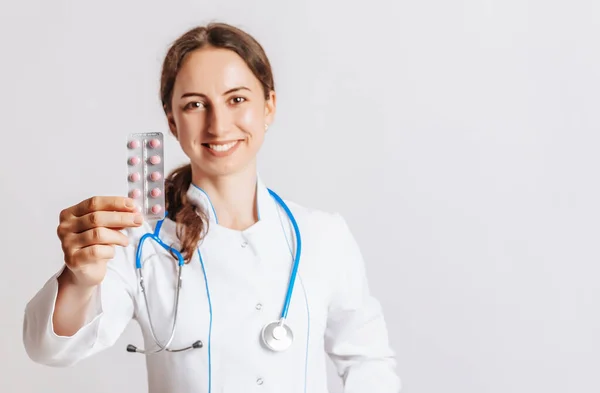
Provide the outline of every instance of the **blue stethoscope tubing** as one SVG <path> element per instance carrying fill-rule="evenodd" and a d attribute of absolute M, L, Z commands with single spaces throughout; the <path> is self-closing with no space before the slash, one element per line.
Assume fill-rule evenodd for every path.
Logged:
<path fill-rule="evenodd" d="M 286 319 L 291 301 L 295 281 L 299 265 L 302 247 L 302 242 L 299 228 L 294 216 L 289 208 L 283 200 L 275 193 L 272 190 L 268 189 L 269 192 L 285 211 L 293 226 L 296 239 L 296 251 L 293 265 L 289 280 L 288 288 L 283 308 L 281 314 L 280 319 L 284 320 Z"/>
<path fill-rule="evenodd" d="M 182 280 L 182 269 L 185 263 L 184 259 L 180 251 L 168 245 L 161 240 L 159 235 L 164 219 L 157 222 L 154 232 L 144 234 L 139 241 L 136 251 L 136 269 L 138 273 L 140 286 L 143 294 L 151 332 L 154 340 L 158 347 L 151 351 L 138 348 L 132 345 L 127 345 L 127 351 L 148 354 L 153 354 L 163 351 L 180 352 L 195 348 L 201 348 L 204 344 L 199 340 L 188 346 L 178 349 L 169 348 L 174 336 L 177 320 L 179 305 L 179 296 Z M 156 336 L 147 299 L 142 272 L 142 246 L 146 239 L 154 240 L 158 244 L 177 258 L 178 264 L 178 274 L 176 292 L 174 302 L 174 313 L 170 336 L 166 343 L 162 344 Z M 296 240 L 296 250 L 285 299 L 279 320 L 271 322 L 263 327 L 261 334 L 263 344 L 268 348 L 274 351 L 283 351 L 291 346 L 293 339 L 293 334 L 289 326 L 285 323 L 287 318 L 299 265 L 302 248 L 302 242 L 298 224 L 293 214 L 285 202 L 272 190 L 268 189 L 269 193 L 285 211 L 293 227 Z M 198 252 L 205 279 L 206 275 L 199 249 Z M 207 296 L 210 296 L 208 290 L 207 285 Z"/>

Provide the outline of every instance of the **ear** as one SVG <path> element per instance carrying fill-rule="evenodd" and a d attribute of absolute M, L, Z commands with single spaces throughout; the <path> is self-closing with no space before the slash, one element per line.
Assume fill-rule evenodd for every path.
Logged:
<path fill-rule="evenodd" d="M 274 91 L 270 91 L 269 96 L 269 97 L 265 102 L 265 122 L 268 126 L 269 125 L 274 121 L 276 110 L 276 94 Z"/>
<path fill-rule="evenodd" d="M 173 112 L 167 112 L 167 114 L 166 114 L 169 127 L 170 130 L 176 139 L 178 139 L 177 128 L 174 117 L 172 113 Z"/>

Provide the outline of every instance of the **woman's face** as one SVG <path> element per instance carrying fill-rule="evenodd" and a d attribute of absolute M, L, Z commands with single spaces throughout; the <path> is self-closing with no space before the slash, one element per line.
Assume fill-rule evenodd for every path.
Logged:
<path fill-rule="evenodd" d="M 270 100 L 265 100 L 262 86 L 243 60 L 235 52 L 225 49 L 208 47 L 190 53 L 184 62 L 177 76 L 173 91 L 172 110 L 168 115 L 170 129 L 178 140 L 184 152 L 190 159 L 195 177 L 212 177 L 232 174 L 247 170 L 256 170 L 256 156 L 263 142 L 267 124 L 272 122 L 275 111 L 275 94 L 271 91 Z"/>

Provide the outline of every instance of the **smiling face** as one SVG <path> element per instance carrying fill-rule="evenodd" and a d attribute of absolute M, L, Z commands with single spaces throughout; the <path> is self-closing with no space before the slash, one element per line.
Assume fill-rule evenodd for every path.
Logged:
<path fill-rule="evenodd" d="M 261 84 L 241 57 L 231 50 L 211 47 L 206 47 L 188 54 L 176 77 L 172 98 L 172 110 L 167 114 L 171 131 L 178 140 L 184 152 L 190 159 L 194 177 L 209 177 L 224 176 L 248 170 L 256 171 L 256 156 L 263 142 L 267 124 L 272 122 L 275 112 L 275 92 L 270 92 L 267 100 Z"/>

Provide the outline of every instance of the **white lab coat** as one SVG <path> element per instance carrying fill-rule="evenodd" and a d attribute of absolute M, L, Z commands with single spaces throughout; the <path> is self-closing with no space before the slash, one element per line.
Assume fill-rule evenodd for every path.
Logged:
<path fill-rule="evenodd" d="M 326 354 L 330 356 L 345 382 L 345 393 L 396 393 L 400 391 L 400 380 L 395 371 L 396 362 L 388 341 L 388 334 L 380 305 L 369 292 L 361 253 L 343 218 L 338 215 L 310 209 L 286 201 L 298 223 L 302 238 L 302 256 L 287 321 L 296 336 L 292 347 L 284 352 L 273 352 L 261 346 L 260 331 L 265 324 L 279 318 L 287 289 L 295 247 L 294 232 L 285 212 L 268 193 L 267 189 L 259 177 L 257 200 L 260 221 L 244 231 L 232 230 L 218 225 L 208 196 L 194 185 L 189 188 L 188 197 L 210 214 L 209 232 L 199 247 L 205 267 L 212 309 L 212 329 L 209 360 L 209 307 L 204 277 L 197 252 L 191 262 L 184 266 L 177 328 L 171 348 L 185 347 L 200 339 L 204 347 L 179 353 L 162 352 L 147 357 L 149 392 L 154 393 L 174 392 L 189 393 L 208 392 L 209 368 L 212 392 L 327 393 Z M 145 223 L 143 227 L 127 230 L 131 240 L 129 247 L 116 247 L 116 256 L 108 265 L 107 274 L 99 289 L 87 323 L 73 337 L 61 337 L 53 332 L 52 315 L 57 292 L 57 272 L 26 306 L 23 332 L 24 345 L 29 356 L 36 362 L 53 366 L 68 366 L 114 345 L 132 318 L 140 324 L 145 348 L 156 348 L 149 330 L 148 318 L 135 269 L 135 253 L 138 240 L 144 233 L 153 231 L 153 223 Z M 171 329 L 177 269 L 173 258 L 152 240 L 146 240 L 143 247 L 144 279 L 153 322 L 159 339 L 165 342 Z M 179 249 L 174 222 L 166 219 L 159 234 L 163 241 Z"/>

